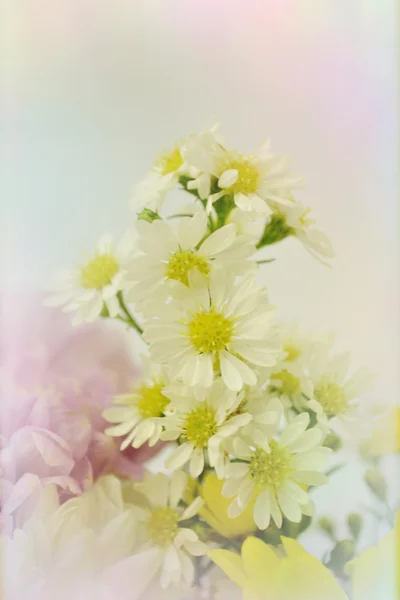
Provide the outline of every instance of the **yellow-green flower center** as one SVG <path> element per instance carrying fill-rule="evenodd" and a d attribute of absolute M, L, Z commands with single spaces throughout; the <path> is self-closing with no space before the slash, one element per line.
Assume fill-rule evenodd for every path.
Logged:
<path fill-rule="evenodd" d="M 250 159 L 240 154 L 232 156 L 224 160 L 220 170 L 221 174 L 225 171 L 235 169 L 238 173 L 237 180 L 230 186 L 226 190 L 234 194 L 241 193 L 246 195 L 257 192 L 261 182 L 261 175 L 258 169 Z"/>
<path fill-rule="evenodd" d="M 163 385 L 159 383 L 154 384 L 149 386 L 142 385 L 138 391 L 140 398 L 137 404 L 137 409 L 140 415 L 144 418 L 162 417 L 166 407 L 170 402 L 168 398 L 162 394 Z"/>
<path fill-rule="evenodd" d="M 160 156 L 157 161 L 156 166 L 161 173 L 161 174 L 166 175 L 171 173 L 175 173 L 183 164 L 183 158 L 180 149 L 177 145 L 168 153 Z"/>
<path fill-rule="evenodd" d="M 191 269 L 197 269 L 203 276 L 207 277 L 209 273 L 210 269 L 209 265 L 206 259 L 202 257 L 190 250 L 185 251 L 180 249 L 171 256 L 166 269 L 166 276 L 170 279 L 177 280 L 186 285 L 188 285 L 188 274 Z"/>
<path fill-rule="evenodd" d="M 294 362 L 299 356 L 301 352 L 300 347 L 295 344 L 291 343 L 286 343 L 288 344 L 284 344 L 284 351 L 286 352 L 287 356 L 285 357 L 285 361 L 292 362 Z"/>
<path fill-rule="evenodd" d="M 348 397 L 343 389 L 334 379 L 332 375 L 323 375 L 320 379 L 314 389 L 314 395 L 316 400 L 320 403 L 324 410 L 325 414 L 329 417 L 333 417 L 344 413 L 348 407 Z"/>
<path fill-rule="evenodd" d="M 80 282 L 83 287 L 89 289 L 102 289 L 111 283 L 112 279 L 117 273 L 119 269 L 119 266 L 117 261 L 113 255 L 109 253 L 103 253 L 96 256 L 85 266 L 81 268 L 80 275 Z"/>
<path fill-rule="evenodd" d="M 292 396 L 297 393 L 300 387 L 300 380 L 294 375 L 285 369 L 280 372 L 272 375 L 272 388 L 276 391 L 280 393 L 288 396 Z M 279 381 L 281 385 L 274 385 L 274 381 Z"/>
<path fill-rule="evenodd" d="M 258 486 L 272 486 L 277 489 L 287 480 L 291 470 L 291 465 L 293 456 L 287 448 L 279 445 L 274 439 L 269 443 L 270 449 L 270 453 L 266 452 L 263 448 L 257 447 L 250 460 L 249 471 L 251 477 Z"/>
<path fill-rule="evenodd" d="M 187 440 L 189 442 L 193 443 L 196 448 L 202 448 L 206 447 L 210 438 L 216 433 L 217 429 L 216 414 L 214 409 L 207 406 L 199 406 L 186 415 L 183 426 L 184 432 L 184 436 Z"/>
<path fill-rule="evenodd" d="M 199 312 L 193 316 L 193 318 L 189 324 L 188 330 L 189 336 L 193 345 L 199 353 L 219 352 L 225 349 L 227 345 L 231 340 L 233 333 L 234 323 L 233 319 L 226 317 L 221 313 L 212 310 L 209 312 Z"/>
<path fill-rule="evenodd" d="M 171 545 L 175 538 L 178 531 L 178 522 L 179 516 L 175 511 L 168 507 L 158 507 L 153 510 L 147 523 L 147 530 L 153 544 L 161 548 L 165 548 Z"/>

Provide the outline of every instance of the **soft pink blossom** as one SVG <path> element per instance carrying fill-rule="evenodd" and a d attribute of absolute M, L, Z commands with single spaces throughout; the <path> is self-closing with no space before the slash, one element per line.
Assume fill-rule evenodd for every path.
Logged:
<path fill-rule="evenodd" d="M 1 310 L 0 363 L 0 464 L 2 483 L 1 498 L 3 520 L 33 489 L 33 481 L 40 482 L 40 487 L 55 482 L 63 498 L 82 493 L 102 474 L 112 472 L 124 477 L 136 478 L 141 476 L 144 462 L 158 451 L 145 446 L 138 450 L 130 448 L 123 452 L 119 450 L 120 440 L 107 437 L 103 431 L 108 425 L 100 414 L 110 404 L 114 394 L 128 390 L 132 379 L 139 375 L 130 356 L 128 342 L 130 338 L 119 325 L 102 321 L 73 328 L 68 318 L 58 311 L 43 307 L 41 298 L 23 295 L 23 300 L 2 303 Z"/>

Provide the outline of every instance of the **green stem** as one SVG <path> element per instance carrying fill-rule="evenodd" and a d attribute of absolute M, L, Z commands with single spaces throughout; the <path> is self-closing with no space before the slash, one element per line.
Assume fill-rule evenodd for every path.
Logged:
<path fill-rule="evenodd" d="M 131 314 L 125 303 L 123 297 L 122 292 L 118 292 L 117 296 L 121 308 L 123 312 L 126 316 L 126 318 L 119 316 L 117 318 L 122 321 L 134 328 L 141 335 L 143 334 L 143 330 Z"/>

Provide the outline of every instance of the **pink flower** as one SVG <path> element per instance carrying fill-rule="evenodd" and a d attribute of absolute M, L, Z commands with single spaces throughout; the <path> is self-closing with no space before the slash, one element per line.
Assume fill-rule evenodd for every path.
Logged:
<path fill-rule="evenodd" d="M 23 301 L 3 302 L 1 314 L 0 367 L 0 475 L 3 480 L 1 493 L 2 517 L 6 519 L 33 489 L 32 482 L 40 482 L 40 487 L 54 482 L 59 488 L 62 499 L 82 493 L 102 474 L 113 472 L 122 477 L 139 478 L 143 471 L 143 463 L 159 451 L 145 446 L 138 450 L 130 448 L 123 452 L 119 450 L 120 440 L 107 437 L 103 431 L 108 425 L 100 414 L 110 404 L 113 396 L 129 389 L 132 378 L 138 375 L 130 357 L 127 339 L 115 323 L 98 322 L 72 328 L 68 319 L 60 311 L 43 308 L 41 298 L 23 295 Z"/>

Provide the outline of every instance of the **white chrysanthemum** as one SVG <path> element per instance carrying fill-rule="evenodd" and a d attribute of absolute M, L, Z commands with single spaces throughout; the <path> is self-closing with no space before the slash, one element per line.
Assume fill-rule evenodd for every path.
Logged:
<path fill-rule="evenodd" d="M 277 425 L 281 421 L 283 413 L 283 406 L 281 402 L 278 398 L 272 397 L 264 390 L 255 387 L 251 388 L 245 387 L 239 394 L 240 402 L 235 414 L 248 414 L 252 417 L 249 423 L 242 427 L 238 435 L 242 439 L 248 443 L 252 442 L 256 444 L 264 444 L 274 435 Z"/>
<path fill-rule="evenodd" d="M 297 411 L 304 409 L 304 404 L 312 394 L 312 384 L 302 361 L 291 361 L 280 360 L 277 365 L 269 370 L 269 383 L 268 390 L 271 395 L 279 397 L 285 409 L 294 407 Z"/>
<path fill-rule="evenodd" d="M 168 306 L 159 305 L 159 317 L 152 319 L 145 328 L 144 339 L 150 343 L 150 355 L 155 362 L 171 366 L 171 378 L 183 381 L 186 385 L 199 385 L 209 387 L 214 379 L 214 370 L 221 375 L 226 386 L 233 391 L 239 391 L 245 384 L 252 385 L 256 384 L 256 374 L 250 365 L 270 366 L 275 363 L 278 351 L 272 319 L 274 309 L 268 304 L 265 289 L 257 287 L 252 277 L 247 277 L 239 283 L 219 272 L 210 274 L 208 287 L 201 285 L 190 289 L 176 281 L 173 299 Z"/>
<path fill-rule="evenodd" d="M 265 216 L 255 213 L 244 211 L 236 207 L 228 214 L 227 223 L 234 223 L 237 228 L 237 232 L 240 234 L 249 236 L 255 244 L 259 241 L 263 233 L 265 225 Z"/>
<path fill-rule="evenodd" d="M 308 252 L 315 258 L 324 264 L 328 264 L 322 259 L 329 259 L 335 256 L 331 243 L 325 234 L 316 227 L 314 219 L 310 218 L 309 214 L 311 209 L 294 200 L 290 197 L 288 202 L 279 204 L 271 205 L 274 211 L 271 217 L 271 226 L 275 230 L 280 229 L 282 234 L 294 236 L 300 241 Z"/>
<path fill-rule="evenodd" d="M 102 414 L 107 421 L 117 424 L 105 430 L 108 435 L 117 437 L 126 436 L 121 445 L 121 451 L 131 445 L 135 448 L 139 448 L 146 442 L 152 447 L 159 441 L 162 430 L 162 418 L 170 402 L 169 398 L 163 393 L 168 382 L 165 373 L 149 361 L 147 357 L 143 357 L 144 374 L 141 382 L 136 382 L 131 392 L 120 394 L 113 399 L 118 406 L 106 409 Z"/>
<path fill-rule="evenodd" d="M 155 551 L 154 562 L 161 573 L 160 581 L 162 589 L 172 584 L 178 584 L 182 581 L 189 585 L 193 582 L 195 573 L 193 564 L 190 556 L 200 556 L 206 553 L 209 548 L 198 539 L 197 534 L 190 529 L 181 527 L 180 523 L 195 516 L 202 507 L 203 502 L 202 498 L 196 498 L 190 506 L 183 508 L 181 504 L 188 482 L 187 475 L 181 471 L 177 471 L 170 477 L 164 474 L 151 475 L 143 482 L 136 485 L 137 490 L 146 497 L 149 504 L 148 508 L 137 509 L 138 518 L 142 522 L 143 552 L 152 547 Z"/>
<path fill-rule="evenodd" d="M 174 177 L 177 183 L 179 176 L 191 173 L 193 171 L 193 167 L 186 161 L 182 149 L 185 142 L 184 140 L 179 143 L 177 143 L 170 149 L 162 151 L 158 156 L 153 167 L 154 172 L 158 173 L 162 176 L 166 177 L 170 176 Z"/>
<path fill-rule="evenodd" d="M 222 190 L 211 197 L 212 202 L 226 194 L 232 195 L 236 205 L 243 211 L 267 214 L 271 213 L 271 203 L 278 203 L 284 205 L 288 204 L 287 196 L 289 192 L 301 184 L 301 180 L 286 171 L 287 159 L 275 155 L 270 152 L 270 141 L 268 140 L 256 155 L 244 155 L 234 151 L 229 151 L 222 159 L 218 167 L 218 187 Z"/>
<path fill-rule="evenodd" d="M 179 440 L 180 444 L 166 459 L 165 466 L 170 469 L 179 469 L 189 462 L 190 475 L 194 478 L 198 477 L 203 471 L 206 461 L 216 470 L 217 475 L 221 478 L 224 474 L 225 460 L 225 453 L 223 447 L 224 439 L 235 434 L 239 429 L 250 421 L 251 415 L 245 412 L 235 413 L 241 401 L 237 394 L 227 389 L 221 380 L 216 380 L 208 391 L 204 388 L 196 389 L 177 385 L 171 386 L 170 398 L 176 410 L 173 415 L 164 419 L 165 432 L 160 436 L 165 440 Z"/>
<path fill-rule="evenodd" d="M 156 212 L 160 210 L 166 196 L 169 191 L 175 187 L 176 183 L 176 178 L 173 173 L 165 175 L 163 175 L 157 172 L 151 171 L 146 177 L 145 179 L 135 186 L 132 198 L 130 202 L 130 206 L 135 212 L 139 213 L 142 209 L 146 208 Z"/>
<path fill-rule="evenodd" d="M 47 300 L 47 304 L 53 306 L 62 305 L 64 311 L 76 313 L 73 320 L 74 324 L 94 321 L 106 309 L 111 317 L 115 317 L 119 310 L 119 304 L 117 296 L 120 291 L 124 290 L 127 284 L 126 276 L 133 254 L 133 245 L 134 239 L 132 233 L 127 233 L 116 246 L 110 234 L 105 234 L 98 243 L 95 254 L 82 265 L 76 269 L 67 272 L 59 276 L 51 290 L 55 294 Z"/>
<path fill-rule="evenodd" d="M 24 498 L 18 498 L 21 508 L 17 528 L 10 532 L 3 532 L 0 540 L 2 559 L 2 590 L 4 598 L 41 600 L 55 598 L 62 600 L 85 600 L 97 598 L 104 600 L 136 600 L 147 597 L 145 591 L 157 573 L 157 566 L 153 560 L 155 554 L 154 550 L 138 554 L 136 550 L 139 526 L 133 507 L 125 504 L 122 495 L 121 482 L 111 475 L 99 480 L 90 490 L 60 506 L 58 494 L 55 486 L 47 486 L 35 503 L 33 514 L 26 516 Z"/>
<path fill-rule="evenodd" d="M 326 432 L 332 424 L 332 420 L 353 421 L 358 419 L 358 400 L 361 394 L 366 391 L 373 381 L 372 373 L 363 368 L 351 374 L 350 353 L 344 353 L 331 357 L 327 346 L 322 344 L 316 346 L 314 352 L 310 358 L 309 369 L 310 378 L 313 385 L 313 390 L 311 398 L 307 403 L 307 407 L 314 411 L 317 415 L 318 421 Z"/>
<path fill-rule="evenodd" d="M 303 488 L 302 484 L 314 486 L 324 484 L 327 480 L 325 475 L 319 472 L 331 451 L 319 445 L 322 440 L 323 434 L 319 428 L 306 429 L 309 423 L 309 413 L 301 413 L 274 439 L 261 445 L 249 444 L 237 439 L 235 446 L 235 455 L 241 462 L 231 463 L 227 469 L 227 474 L 230 478 L 224 483 L 223 494 L 227 497 L 236 496 L 229 508 L 228 513 L 232 518 L 241 514 L 255 492 L 257 497 L 254 507 L 254 521 L 262 531 L 268 527 L 271 517 L 279 529 L 282 524 L 282 513 L 289 521 L 300 522 L 303 514 L 310 514 L 312 507 L 308 494 Z"/>
<path fill-rule="evenodd" d="M 151 223 L 143 221 L 138 223 L 138 228 L 142 235 L 139 240 L 139 247 L 143 253 L 132 262 L 131 273 L 132 281 L 136 282 L 127 296 L 128 301 L 134 302 L 139 309 L 141 304 L 147 306 L 150 298 L 159 292 L 159 286 L 165 282 L 178 281 L 188 286 L 190 274 L 194 269 L 207 279 L 212 269 L 222 269 L 226 272 L 230 272 L 236 275 L 242 275 L 247 271 L 253 268 L 254 264 L 247 260 L 255 251 L 255 247 L 247 236 L 237 236 L 235 224 L 227 225 L 213 232 L 207 238 L 207 216 L 203 209 L 195 213 L 193 217 L 185 217 L 180 220 L 176 235 L 168 224 L 161 220 L 156 220 Z"/>
<path fill-rule="evenodd" d="M 197 134 L 192 134 L 182 146 L 181 153 L 184 160 L 197 173 L 187 184 L 188 190 L 196 190 L 200 198 L 204 200 L 210 196 L 213 179 L 215 179 L 219 165 L 225 153 L 221 139 L 217 134 L 218 124 L 208 129 Z"/>
<path fill-rule="evenodd" d="M 331 346 L 332 340 L 332 335 L 327 333 L 322 334 L 302 332 L 297 325 L 289 325 L 280 327 L 280 337 L 282 348 L 282 354 L 275 366 L 265 372 L 264 377 L 269 377 L 268 390 L 271 394 L 278 396 L 286 409 L 294 407 L 297 412 L 305 409 L 305 402 L 312 397 L 313 389 L 312 381 L 309 376 L 308 367 L 316 350 L 323 343 Z"/>
<path fill-rule="evenodd" d="M 211 207 L 211 204 L 223 196 L 228 195 L 232 196 L 236 205 L 243 211 L 267 214 L 271 212 L 270 203 L 288 204 L 287 195 L 302 182 L 286 171 L 286 159 L 276 156 L 270 152 L 270 141 L 264 144 L 257 155 L 244 155 L 234 151 L 227 151 L 223 146 L 212 130 L 191 138 L 182 148 L 182 154 L 189 163 L 199 170 L 200 175 L 188 185 L 188 189 L 197 189 L 200 197 L 204 199 L 208 197 L 208 211 Z M 218 191 L 210 195 L 213 181 L 215 181 Z"/>

